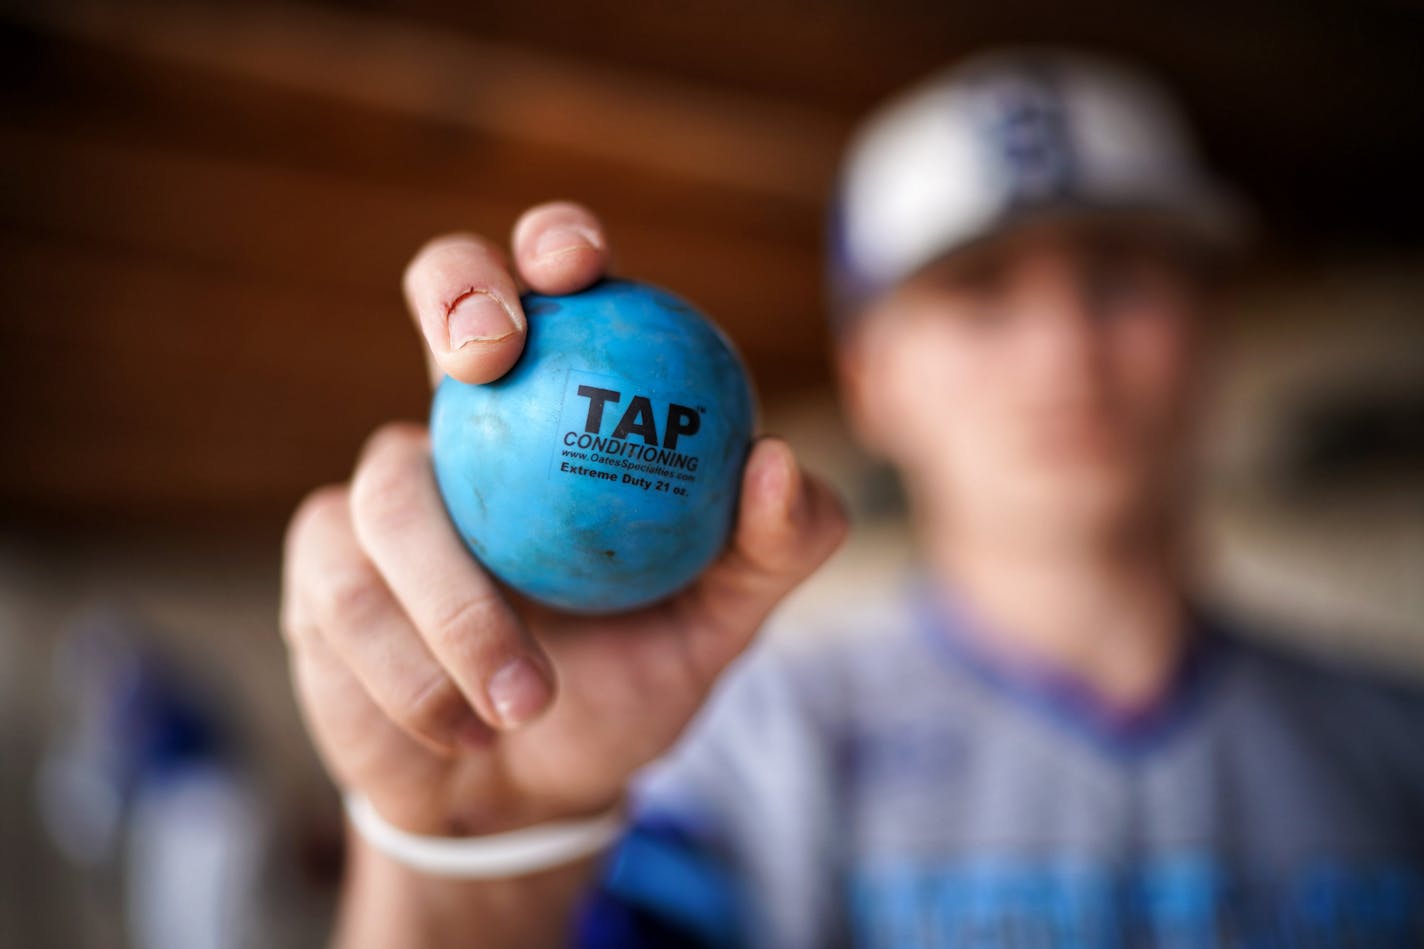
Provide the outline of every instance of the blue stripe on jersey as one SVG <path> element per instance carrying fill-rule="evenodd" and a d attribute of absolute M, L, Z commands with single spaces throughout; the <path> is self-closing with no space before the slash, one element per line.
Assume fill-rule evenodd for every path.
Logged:
<path fill-rule="evenodd" d="M 1418 869 L 1398 864 L 1314 863 L 1280 879 L 1254 879 L 1238 874 L 1204 854 L 1154 858 L 1125 867 L 1061 860 L 1040 861 L 975 858 L 941 862 L 879 861 L 859 866 L 851 877 L 849 901 L 857 945 L 877 949 L 936 946 L 1058 946 L 1111 947 L 1149 944 L 1160 947 L 1221 945 L 1414 947 L 1424 941 L 1424 877 Z"/>
<path fill-rule="evenodd" d="M 690 832 L 686 824 L 662 816 L 641 818 L 611 853 L 602 884 L 581 913 L 579 947 L 618 947 L 622 949 L 646 949 L 657 946 L 694 946 L 717 949 L 742 945 L 742 913 L 735 880 L 721 855 L 705 844 L 706 836 Z"/>

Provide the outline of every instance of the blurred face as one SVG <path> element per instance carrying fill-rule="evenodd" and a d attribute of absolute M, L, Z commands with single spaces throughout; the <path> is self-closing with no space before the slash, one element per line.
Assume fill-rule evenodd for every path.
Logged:
<path fill-rule="evenodd" d="M 851 412 L 864 439 L 901 469 L 914 502 L 941 522 L 1015 535 L 1102 536 L 1143 529 L 1170 509 L 1184 454 L 1203 305 L 1199 281 L 1170 243 L 1149 232 L 1057 225 L 1019 231 L 988 246 L 954 255 L 903 282 L 869 309 L 842 351 Z"/>

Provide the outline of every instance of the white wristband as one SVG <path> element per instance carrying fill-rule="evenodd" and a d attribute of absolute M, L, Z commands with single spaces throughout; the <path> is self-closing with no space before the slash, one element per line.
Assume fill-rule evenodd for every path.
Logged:
<path fill-rule="evenodd" d="M 469 838 L 445 838 L 413 834 L 387 823 L 364 796 L 348 792 L 344 798 L 345 811 L 354 827 L 376 850 L 409 867 L 433 875 L 471 879 L 514 877 L 552 868 L 595 854 L 613 842 L 625 827 L 621 807 L 590 818 L 547 823 L 508 832 Z"/>

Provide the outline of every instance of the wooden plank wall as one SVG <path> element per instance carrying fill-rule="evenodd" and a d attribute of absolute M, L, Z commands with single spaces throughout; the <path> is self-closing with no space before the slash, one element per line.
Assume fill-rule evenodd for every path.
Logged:
<path fill-rule="evenodd" d="M 1322 50 L 1340 16 L 1334 9 L 1274 20 L 1214 8 L 1186 21 L 1178 10 L 1123 24 L 1099 3 L 1072 24 L 1045 2 L 991 12 L 943 5 L 767 2 L 683 7 L 633 0 L 628 3 L 468 6 L 396 5 L 53 4 L 7 12 L 0 35 L 4 82 L 0 95 L 0 277 L 5 291 L 0 322 L 0 516 L 7 522 L 212 528 L 277 523 L 308 486 L 343 476 L 365 432 L 387 417 L 423 415 L 426 396 L 417 348 L 396 289 L 403 261 L 427 236 L 458 227 L 503 235 L 522 206 L 551 197 L 578 196 L 606 215 L 624 272 L 666 284 L 702 303 L 740 341 L 768 401 L 827 383 L 819 257 L 824 207 L 841 143 L 863 106 L 941 60 L 989 40 L 1081 37 L 1142 54 L 1175 74 L 1237 177 L 1258 188 L 1291 247 L 1311 248 L 1373 230 L 1392 238 L 1409 227 L 1399 201 L 1385 202 L 1399 143 L 1417 134 L 1384 121 L 1412 64 L 1391 13 Z M 1273 23 L 1281 60 L 1318 94 L 1311 110 L 1287 82 L 1258 82 L 1259 39 L 1225 30 L 1209 48 L 1211 19 L 1231 16 L 1253 30 Z M 1344 55 L 1361 90 L 1342 101 L 1319 67 Z M 1305 148 L 1352 136 L 1333 161 Z M 1314 187 L 1317 214 L 1298 212 L 1298 195 Z M 1341 199 L 1342 181 L 1361 182 L 1352 200 Z M 1040 15 L 1036 30 L 1014 12 Z M 1372 199 L 1396 217 L 1374 215 Z M 1258 109 L 1277 110 L 1264 127 Z"/>

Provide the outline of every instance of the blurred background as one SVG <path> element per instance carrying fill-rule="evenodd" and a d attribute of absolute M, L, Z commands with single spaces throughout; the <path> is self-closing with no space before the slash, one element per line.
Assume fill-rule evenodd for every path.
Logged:
<path fill-rule="evenodd" d="M 893 580 L 912 554 L 891 481 L 852 447 L 838 418 L 822 304 L 821 235 L 840 148 L 859 115 L 884 95 L 947 61 L 994 44 L 1040 42 L 1080 46 L 1147 65 L 1182 98 L 1216 167 L 1255 201 L 1265 233 L 1258 254 L 1230 292 L 1209 422 L 1199 533 L 1203 590 L 1241 615 L 1365 662 L 1424 679 L 1424 144 L 1424 15 L 1398 0 L 1123 4 L 1037 0 L 737 0 L 719 4 L 555 0 L 539 4 L 355 3 L 0 3 L 0 446 L 0 945 L 32 947 L 307 946 L 323 940 L 341 855 L 336 801 L 310 752 L 289 693 L 276 619 L 282 524 L 305 491 L 346 476 L 365 433 L 388 418 L 424 416 L 428 398 L 419 347 L 398 297 L 401 267 L 425 238 L 458 227 L 503 237 L 523 207 L 550 198 L 579 198 L 604 215 L 623 273 L 660 283 L 698 302 L 736 338 L 757 377 L 767 428 L 784 434 L 848 495 L 859 526 L 853 543 L 783 611 L 787 627 L 807 627 L 845 591 Z"/>

